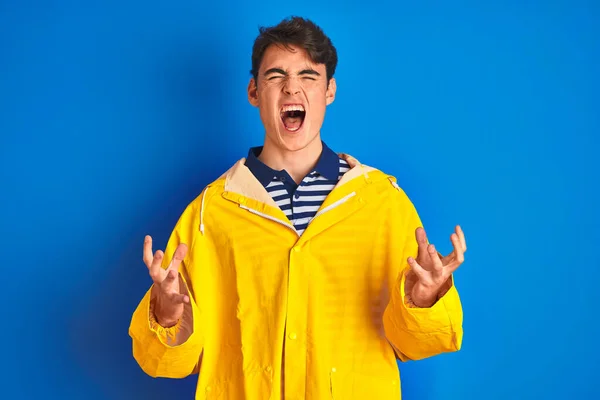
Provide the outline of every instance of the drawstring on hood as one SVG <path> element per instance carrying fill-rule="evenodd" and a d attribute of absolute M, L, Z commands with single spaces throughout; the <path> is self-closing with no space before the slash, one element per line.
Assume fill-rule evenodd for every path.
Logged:
<path fill-rule="evenodd" d="M 208 191 L 208 187 L 203 191 L 202 196 L 201 206 L 200 213 L 200 231 L 203 236 L 204 234 L 204 225 L 203 221 L 204 209 L 204 201 L 206 194 L 207 189 Z"/>

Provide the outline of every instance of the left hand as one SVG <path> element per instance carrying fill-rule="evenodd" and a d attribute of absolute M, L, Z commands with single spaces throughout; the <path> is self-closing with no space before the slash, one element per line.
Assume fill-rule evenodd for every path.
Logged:
<path fill-rule="evenodd" d="M 415 234 L 418 245 L 418 254 L 416 260 L 411 257 L 408 258 L 408 262 L 411 268 L 412 277 L 407 277 L 407 282 L 409 279 L 415 282 L 411 286 L 410 293 L 412 301 L 417 307 L 431 307 L 437 300 L 441 289 L 449 280 L 452 274 L 464 261 L 464 254 L 467 248 L 464 234 L 461 228 L 457 225 L 454 232 L 450 237 L 454 250 L 448 255 L 442 258 L 433 244 L 427 244 L 427 237 L 425 231 L 422 227 L 417 228 Z"/>

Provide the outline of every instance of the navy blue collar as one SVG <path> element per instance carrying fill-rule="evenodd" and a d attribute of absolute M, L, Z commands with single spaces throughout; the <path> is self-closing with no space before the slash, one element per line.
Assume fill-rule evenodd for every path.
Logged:
<path fill-rule="evenodd" d="M 258 157 L 262 151 L 263 147 L 254 147 L 249 150 L 245 165 L 246 165 L 261 184 L 266 187 L 274 178 L 281 175 L 282 171 L 277 171 L 271 168 L 258 159 Z M 338 180 L 339 174 L 339 156 L 322 141 L 323 149 L 314 170 L 315 171 L 329 180 Z"/>

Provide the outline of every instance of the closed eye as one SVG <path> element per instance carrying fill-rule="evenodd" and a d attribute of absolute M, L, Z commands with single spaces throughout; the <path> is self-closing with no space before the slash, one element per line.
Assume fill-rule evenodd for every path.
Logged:
<path fill-rule="evenodd" d="M 303 79 L 307 79 L 316 80 L 316 78 L 320 77 L 320 75 L 316 70 L 312 69 L 308 68 L 310 69 L 305 69 L 299 72 L 298 75 L 302 77 Z"/>

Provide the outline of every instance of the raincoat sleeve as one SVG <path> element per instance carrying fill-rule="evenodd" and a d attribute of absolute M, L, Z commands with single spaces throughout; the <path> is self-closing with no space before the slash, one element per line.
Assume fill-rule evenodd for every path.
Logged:
<path fill-rule="evenodd" d="M 194 255 L 205 253 L 198 250 L 206 239 L 199 234 L 198 229 L 200 221 L 198 208 L 196 203 L 191 203 L 186 209 L 177 223 L 166 246 L 162 268 L 167 268 L 178 245 L 183 242 L 189 247 L 185 258 L 182 262 L 179 271 L 180 287 L 189 295 L 190 303 L 184 305 L 184 314 L 175 326 L 167 328 L 160 326 L 156 320 L 153 310 L 154 304 L 153 286 L 146 293 L 133 314 L 129 330 L 133 343 L 133 353 L 134 357 L 144 372 L 153 377 L 183 378 L 195 372 L 203 349 L 203 340 L 202 329 L 200 325 L 200 312 L 190 276 L 195 266 L 205 260 L 196 260 Z"/>
<path fill-rule="evenodd" d="M 384 313 L 384 324 L 386 336 L 393 347 L 399 359 L 403 361 L 422 359 L 446 352 L 458 351 L 461 347 L 463 333 L 462 324 L 463 316 L 461 303 L 452 277 L 439 294 L 436 303 L 429 308 L 419 308 L 412 304 L 406 288 L 411 285 L 411 274 L 407 259 L 410 255 L 416 259 L 418 247 L 415 236 L 415 229 L 422 225 L 416 210 L 407 196 L 398 186 L 394 185 L 398 191 L 395 201 L 392 220 L 393 227 L 392 231 L 389 260 L 393 263 L 400 266 L 400 272 L 391 293 L 389 303 Z"/>

